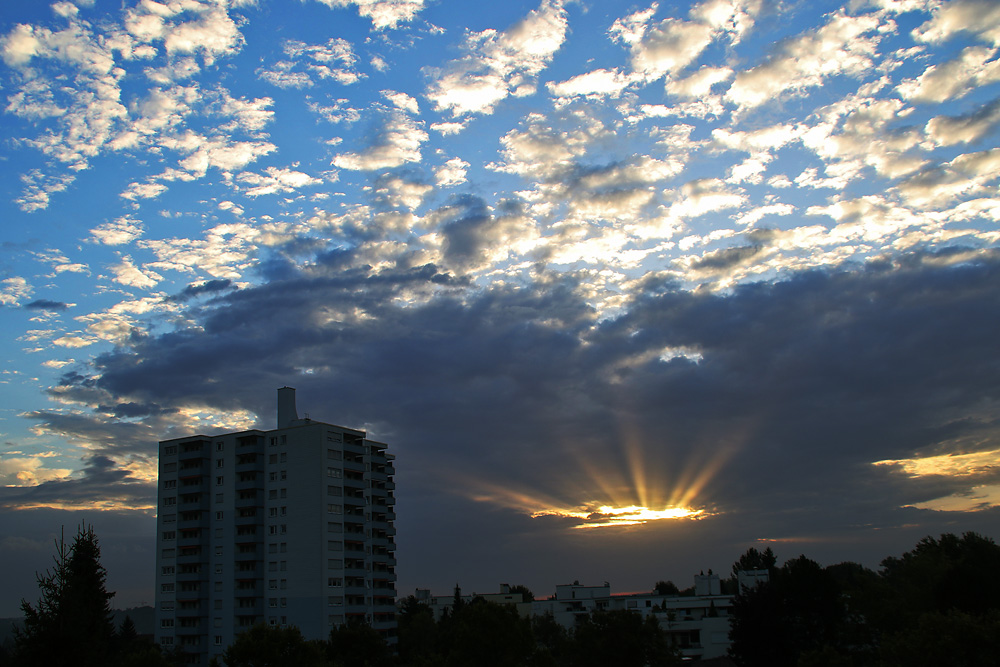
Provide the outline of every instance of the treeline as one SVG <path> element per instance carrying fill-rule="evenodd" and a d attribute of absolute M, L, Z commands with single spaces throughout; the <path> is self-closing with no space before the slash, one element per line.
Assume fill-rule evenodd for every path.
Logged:
<path fill-rule="evenodd" d="M 349 623 L 332 630 L 328 641 L 305 640 L 296 628 L 276 628 L 260 625 L 239 636 L 221 657 L 227 667 L 405 667 L 606 667 L 610 665 L 625 667 L 670 667 L 680 664 L 680 658 L 668 645 L 666 638 L 656 621 L 625 610 L 595 612 L 570 633 L 548 616 L 528 618 L 520 616 L 513 606 L 494 603 L 478 598 L 466 603 L 456 593 L 456 603 L 437 621 L 431 609 L 411 596 L 402 602 L 398 620 L 398 643 L 394 652 L 379 634 L 363 622 Z"/>
<path fill-rule="evenodd" d="M 776 568 L 773 557 L 750 550 L 743 558 L 748 565 L 767 568 L 770 581 L 738 592 L 731 613 L 731 655 L 740 666 L 751 667 L 903 667 L 980 666 L 1000 664 L 1000 548 L 990 539 L 968 532 L 960 537 L 950 534 L 922 539 L 915 548 L 899 557 L 884 558 L 878 572 L 850 562 L 824 567 L 802 555 Z"/>

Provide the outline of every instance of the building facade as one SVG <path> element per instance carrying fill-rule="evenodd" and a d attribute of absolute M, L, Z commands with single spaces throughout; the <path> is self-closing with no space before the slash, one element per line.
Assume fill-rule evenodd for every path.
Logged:
<path fill-rule="evenodd" d="M 159 443 L 156 587 L 157 642 L 165 649 L 176 648 L 186 654 L 191 664 L 205 664 L 225 650 L 240 632 L 258 623 L 298 627 L 307 639 L 326 639 L 332 628 L 354 617 L 364 618 L 392 642 L 395 636 L 394 457 L 386 452 L 386 445 L 367 439 L 366 432 L 297 417 L 294 388 L 279 388 L 277 428 L 174 439 Z"/>

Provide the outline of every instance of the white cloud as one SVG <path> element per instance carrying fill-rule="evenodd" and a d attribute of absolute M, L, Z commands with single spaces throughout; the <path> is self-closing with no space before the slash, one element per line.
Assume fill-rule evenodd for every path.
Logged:
<path fill-rule="evenodd" d="M 421 128 L 421 124 L 398 110 L 389 110 L 381 127 L 369 146 L 360 151 L 343 153 L 334 157 L 333 164 L 343 169 L 368 171 L 398 167 L 408 162 L 421 162 L 421 145 L 429 139 L 428 134 Z"/>
<path fill-rule="evenodd" d="M 435 172 L 435 176 L 437 184 L 442 187 L 447 187 L 460 184 L 466 182 L 466 174 L 470 164 L 460 158 L 452 158 L 439 167 Z"/>
<path fill-rule="evenodd" d="M 284 43 L 283 50 L 290 59 L 277 62 L 269 68 L 263 67 L 257 70 L 258 77 L 280 87 L 287 88 L 301 88 L 314 86 L 317 80 L 331 79 L 343 85 L 349 85 L 359 81 L 365 76 L 356 70 L 357 58 L 349 41 L 341 38 L 331 38 L 323 45 L 312 45 L 296 40 L 289 40 Z"/>
<path fill-rule="evenodd" d="M 562 45 L 566 35 L 568 18 L 561 0 L 543 0 L 541 6 L 505 32 L 490 29 L 467 35 L 465 48 L 469 52 L 465 57 L 451 62 L 441 69 L 427 70 L 427 74 L 433 78 L 426 95 L 439 111 L 450 111 L 455 117 L 471 113 L 491 113 L 495 104 L 511 95 L 520 96 L 534 92 L 534 78 L 545 68 Z"/>
<path fill-rule="evenodd" d="M 156 286 L 163 278 L 162 276 L 153 271 L 143 270 L 135 265 L 130 256 L 126 255 L 121 257 L 121 262 L 109 267 L 114 275 L 113 280 L 118 283 L 126 286 L 140 288 L 151 288 Z"/>
<path fill-rule="evenodd" d="M 917 102 L 941 102 L 962 97 L 974 89 L 1000 80 L 1000 59 L 994 58 L 998 49 L 979 46 L 969 46 L 964 49 L 958 57 L 944 63 L 930 66 L 918 77 L 904 81 L 896 89 L 903 98 Z"/>
<path fill-rule="evenodd" d="M 251 186 L 244 192 L 247 196 L 256 197 L 261 195 L 292 192 L 301 188 L 322 183 L 321 179 L 315 178 L 305 173 L 285 168 L 268 167 L 266 176 L 250 172 L 241 172 L 236 178 L 240 183 Z"/>
<path fill-rule="evenodd" d="M 828 22 L 818 29 L 800 36 L 783 45 L 779 54 L 762 64 L 737 74 L 734 82 L 724 96 L 728 101 L 742 107 L 754 107 L 774 99 L 785 93 L 797 93 L 820 85 L 824 79 L 834 75 L 862 76 L 873 68 L 873 59 L 879 39 L 876 32 L 879 27 L 879 19 L 872 15 L 850 16 L 841 11 L 834 13 Z"/>
<path fill-rule="evenodd" d="M 633 70 L 649 80 L 655 80 L 665 76 L 672 78 L 697 60 L 705 49 L 721 35 L 727 34 L 733 44 L 751 27 L 762 6 L 759 0 L 709 0 L 690 9 L 688 21 L 669 17 L 655 23 L 652 19 L 659 6 L 655 3 L 647 10 L 642 10 L 615 21 L 608 33 L 612 38 L 629 46 Z"/>
<path fill-rule="evenodd" d="M 597 69 L 558 83 L 551 82 L 546 85 L 552 93 L 559 97 L 587 96 L 596 97 L 617 97 L 636 79 L 618 70 Z"/>
<path fill-rule="evenodd" d="M 218 57 L 235 54 L 242 48 L 243 38 L 236 23 L 226 10 L 226 3 L 194 0 L 169 0 L 163 3 L 152 0 L 146 0 L 125 11 L 125 28 L 136 41 L 147 44 L 162 42 L 166 53 L 171 56 L 179 54 L 199 54 L 206 65 L 212 65 Z"/>
<path fill-rule="evenodd" d="M 151 199 L 157 197 L 168 189 L 166 185 L 160 183 L 152 182 L 142 183 L 134 182 L 129 184 L 126 190 L 121 193 L 122 198 L 134 201 L 140 199 Z"/>
<path fill-rule="evenodd" d="M 69 174 L 57 175 L 46 175 L 36 169 L 20 177 L 25 184 L 25 189 L 22 195 L 15 200 L 21 209 L 26 212 L 31 212 L 47 208 L 52 194 L 64 191 L 74 182 L 75 176 Z"/>
<path fill-rule="evenodd" d="M 387 90 L 383 90 L 381 93 L 383 97 L 392 103 L 397 108 L 415 114 L 419 114 L 419 106 L 417 100 L 405 93 Z"/>
<path fill-rule="evenodd" d="M 936 7 L 932 18 L 912 32 L 915 39 L 932 43 L 945 41 L 960 32 L 968 32 L 974 34 L 996 46 L 1000 46 L 1000 5 L 991 0 L 951 0 Z"/>
<path fill-rule="evenodd" d="M 984 137 L 1000 124 L 1000 101 L 995 101 L 984 106 L 972 113 L 960 116 L 937 116 L 929 120 L 924 128 L 928 138 L 937 146 L 947 146 L 962 143 L 972 143 Z"/>
<path fill-rule="evenodd" d="M 123 245 L 131 242 L 141 237 L 144 231 L 142 224 L 128 216 L 122 216 L 114 221 L 102 224 L 90 230 L 91 236 L 94 240 L 106 245 Z"/>
<path fill-rule="evenodd" d="M 20 301 L 30 296 L 33 290 L 27 280 L 22 277 L 17 276 L 0 280 L 0 304 L 8 306 L 15 306 L 19 305 Z"/>
<path fill-rule="evenodd" d="M 697 99 L 706 97 L 710 95 L 712 87 L 720 83 L 727 81 L 733 77 L 734 71 L 727 67 L 706 67 L 701 68 L 686 78 L 678 80 L 672 79 L 667 82 L 666 89 L 668 93 L 686 99 Z"/>
<path fill-rule="evenodd" d="M 376 30 L 382 30 L 386 28 L 397 28 L 398 24 L 412 21 L 424 6 L 424 0 L 317 0 L 332 8 L 345 8 L 352 5 L 356 6 L 361 16 L 371 19 L 373 26 Z"/>

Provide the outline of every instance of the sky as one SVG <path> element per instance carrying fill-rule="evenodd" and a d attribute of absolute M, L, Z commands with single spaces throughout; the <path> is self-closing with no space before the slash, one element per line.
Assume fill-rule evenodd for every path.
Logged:
<path fill-rule="evenodd" d="M 97 529 L 116 607 L 153 603 L 157 441 L 188 435 L 274 427 L 276 388 L 296 387 L 300 416 L 365 430 L 397 455 L 398 590 L 495 592 L 500 583 L 524 584 L 543 597 L 571 580 L 640 592 L 667 578 L 684 588 L 701 569 L 723 572 L 749 547 L 772 547 L 780 562 L 803 553 L 826 565 L 850 559 L 872 567 L 930 535 L 971 530 L 1000 539 L 1000 4 L 986 0 L 707 0 L 693 3 L 537 0 L 483 3 L 436 0 L 78 0 L 49 3 L 14 0 L 0 8 L 0 569 L 6 573 L 0 615 L 16 615 L 20 598 L 37 599 L 34 573 L 50 566 L 54 538 L 86 521 Z"/>

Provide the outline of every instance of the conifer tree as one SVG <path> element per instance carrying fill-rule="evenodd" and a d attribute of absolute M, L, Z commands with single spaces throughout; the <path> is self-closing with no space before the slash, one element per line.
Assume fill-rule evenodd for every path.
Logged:
<path fill-rule="evenodd" d="M 100 562 L 100 548 L 93 527 L 81 525 L 71 546 L 67 548 L 63 537 L 56 543 L 55 568 L 37 576 L 40 596 L 35 606 L 23 599 L 21 606 L 25 618 L 24 627 L 15 633 L 15 664 L 61 667 L 102 667 L 108 663 L 114 629 L 109 600 L 115 595 L 106 590 L 106 571 Z"/>

